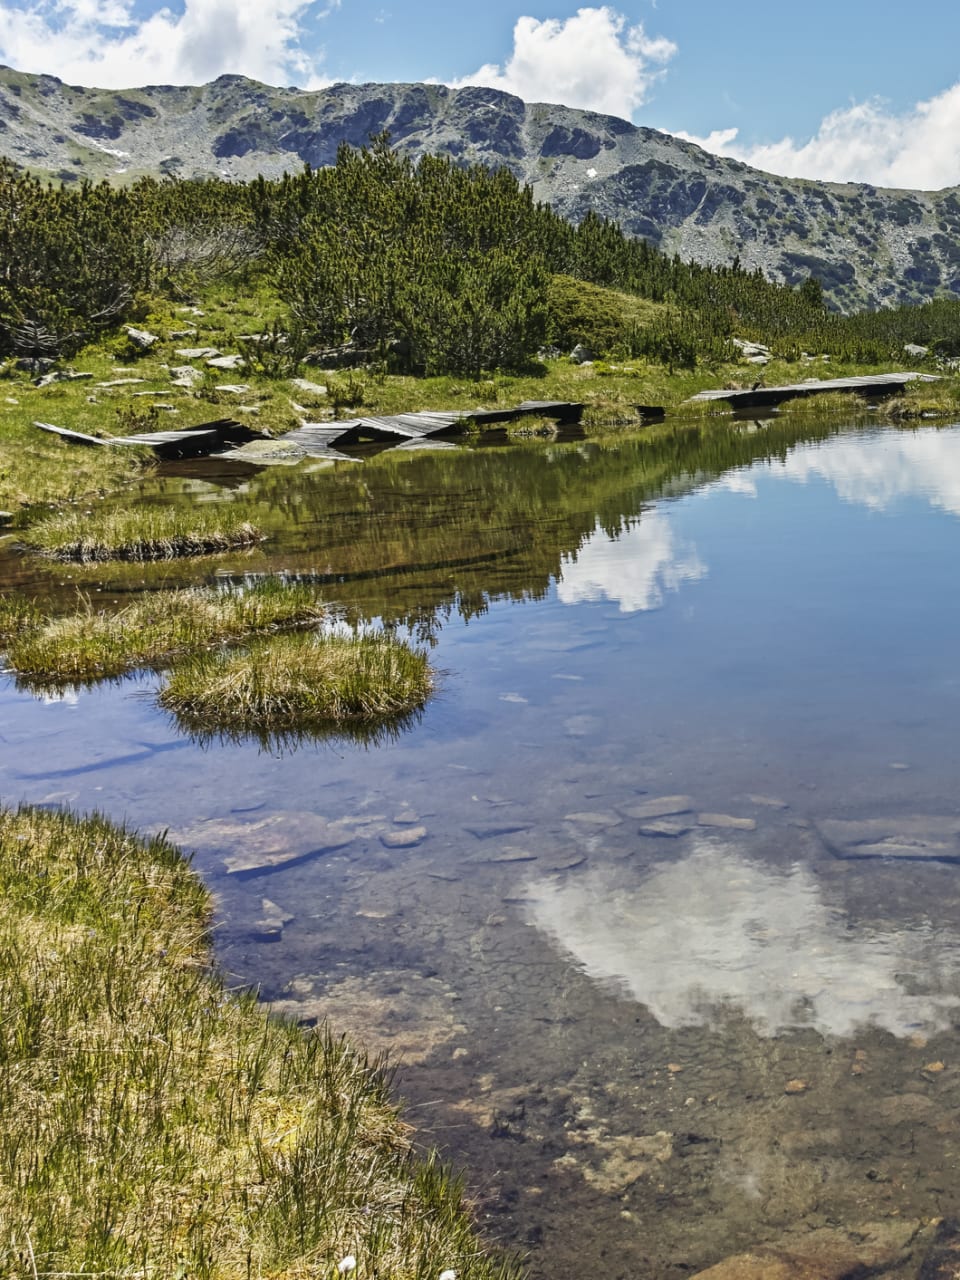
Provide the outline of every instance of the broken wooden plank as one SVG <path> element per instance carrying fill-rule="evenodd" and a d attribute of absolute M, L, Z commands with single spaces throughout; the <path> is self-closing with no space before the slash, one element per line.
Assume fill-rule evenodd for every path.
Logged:
<path fill-rule="evenodd" d="M 576 402 L 526 401 L 517 406 L 491 410 L 468 410 L 457 416 L 478 426 L 495 425 L 512 421 L 525 416 L 538 416 L 552 418 L 562 425 L 574 425 L 581 420 L 584 404 Z"/>
<path fill-rule="evenodd" d="M 33 425 L 42 430 L 60 437 L 71 443 L 86 446 L 103 446 L 111 443 L 111 438 L 100 438 L 47 423 L 35 421 Z"/>
<path fill-rule="evenodd" d="M 180 429 L 131 434 L 127 436 L 112 436 L 96 437 L 37 421 L 33 424 L 42 430 L 58 436 L 71 443 L 87 446 L 116 447 L 145 447 L 151 449 L 159 458 L 177 458 L 215 454 L 227 447 L 233 447 L 250 441 L 264 438 L 263 433 L 254 431 L 245 424 L 229 417 Z"/>

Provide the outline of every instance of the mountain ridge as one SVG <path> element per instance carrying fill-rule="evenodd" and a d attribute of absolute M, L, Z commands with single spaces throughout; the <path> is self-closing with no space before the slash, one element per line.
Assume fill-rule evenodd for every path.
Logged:
<path fill-rule="evenodd" d="M 740 264 L 792 285 L 814 274 L 832 305 L 843 311 L 960 295 L 960 187 L 926 192 L 783 178 L 704 151 L 694 143 L 602 113 L 523 100 L 495 89 L 424 84 L 337 84 L 318 90 L 274 87 L 233 74 L 199 86 L 157 85 L 114 91 L 67 84 L 56 77 L 0 67 L 0 153 L 37 174 L 70 183 L 86 178 L 128 182 L 143 176 L 222 177 L 239 181 L 332 163 L 341 140 L 356 147 L 387 130 L 394 146 L 417 157 L 426 153 L 447 155 L 459 162 L 506 166 L 542 200 L 576 222 L 591 208 L 671 253 L 712 266 Z"/>

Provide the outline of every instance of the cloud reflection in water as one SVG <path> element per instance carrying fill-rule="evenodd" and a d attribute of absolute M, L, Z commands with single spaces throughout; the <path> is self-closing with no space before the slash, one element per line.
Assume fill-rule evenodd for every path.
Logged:
<path fill-rule="evenodd" d="M 676 591 L 682 583 L 703 578 L 707 572 L 694 547 L 677 539 L 667 515 L 660 509 L 648 512 L 615 540 L 598 527 L 574 557 L 565 557 L 558 585 L 558 597 L 565 605 L 608 598 L 619 603 L 621 614 L 650 610 L 661 606 L 665 591 Z"/>
<path fill-rule="evenodd" d="M 960 984 L 958 942 L 928 928 L 855 932 L 842 912 L 827 905 L 811 872 L 798 863 L 785 873 L 753 863 L 722 843 L 701 841 L 690 856 L 676 863 L 655 865 L 641 881 L 625 887 L 622 868 L 597 868 L 563 882 L 549 878 L 527 884 L 529 919 L 598 981 L 610 983 L 641 1003 L 667 1028 L 717 1024 L 725 1013 L 745 1015 L 759 1034 L 769 1036 L 785 1028 L 810 1026 L 825 1034 L 845 1036 L 870 1023 L 899 1036 L 946 1029 L 960 1000 L 952 991 Z"/>
<path fill-rule="evenodd" d="M 846 437 L 824 444 L 800 446 L 783 461 L 771 463 L 771 470 L 797 482 L 806 483 L 816 476 L 831 484 L 841 499 L 880 512 L 900 498 L 923 498 L 932 506 L 960 516 L 960 433 L 954 430 L 938 430 L 891 433 L 883 438 L 864 441 Z"/>

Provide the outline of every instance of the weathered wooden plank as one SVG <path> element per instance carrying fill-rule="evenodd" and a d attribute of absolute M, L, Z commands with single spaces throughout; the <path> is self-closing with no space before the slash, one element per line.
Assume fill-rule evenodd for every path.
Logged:
<path fill-rule="evenodd" d="M 936 376 L 917 372 L 902 372 L 888 374 L 856 376 L 822 380 L 811 380 L 800 383 L 766 387 L 757 385 L 749 389 L 717 389 L 703 391 L 692 397 L 688 403 L 723 400 L 735 408 L 747 408 L 764 405 L 775 405 L 791 399 L 831 392 L 847 392 L 865 395 L 874 394 L 887 395 L 902 391 L 908 383 L 916 381 L 931 382 L 939 380 Z"/>
<path fill-rule="evenodd" d="M 526 401 L 517 406 L 501 409 L 464 411 L 462 418 L 477 425 L 493 425 L 513 421 L 520 417 L 533 415 L 553 418 L 560 423 L 568 425 L 578 423 L 582 416 L 584 404 L 575 402 Z"/>
<path fill-rule="evenodd" d="M 95 437 L 39 421 L 33 424 L 40 429 L 58 436 L 72 443 L 88 446 L 115 447 L 147 447 L 163 458 L 175 458 L 217 453 L 226 446 L 235 446 L 263 437 L 262 433 L 254 431 L 245 424 L 229 417 L 180 429 L 133 434 L 128 436 L 115 436 Z"/>
<path fill-rule="evenodd" d="M 53 424 L 35 421 L 33 425 L 41 430 L 65 439 L 69 442 L 85 446 L 103 446 L 111 443 L 110 438 L 102 438 L 91 436 L 87 434 L 59 427 Z"/>

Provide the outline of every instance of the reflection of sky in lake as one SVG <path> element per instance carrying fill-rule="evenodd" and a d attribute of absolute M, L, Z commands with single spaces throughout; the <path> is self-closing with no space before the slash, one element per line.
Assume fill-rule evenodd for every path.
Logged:
<path fill-rule="evenodd" d="M 879 511 L 887 510 L 897 499 L 918 498 L 953 515 L 960 515 L 960 434 L 954 431 L 925 431 L 913 433 L 899 432 L 864 439 L 852 437 L 831 441 L 828 447 L 807 444 L 796 449 L 783 461 L 770 463 L 771 472 L 803 483 L 819 477 L 830 483 L 842 499 Z"/>
<path fill-rule="evenodd" d="M 665 592 L 677 591 L 681 584 L 701 579 L 707 572 L 693 545 L 677 537 L 667 514 L 661 510 L 650 510 L 615 540 L 598 528 L 574 556 L 564 557 L 557 589 L 559 599 L 564 605 L 606 599 L 618 602 L 621 614 L 658 608 L 662 603 Z"/>
<path fill-rule="evenodd" d="M 799 863 L 785 874 L 749 861 L 721 842 L 700 841 L 690 857 L 654 866 L 638 884 L 625 885 L 622 870 L 602 866 L 566 883 L 549 878 L 529 882 L 529 920 L 578 961 L 592 978 L 615 985 L 646 1006 L 665 1027 L 715 1024 L 725 1012 L 743 1014 L 761 1035 L 773 1035 L 785 1028 L 810 1026 L 825 1034 L 852 1035 L 859 1027 L 874 1025 L 899 1036 L 948 1028 L 960 997 L 939 988 L 956 986 L 960 971 L 959 941 L 925 928 L 854 932 L 842 913 L 825 904 L 813 873 Z M 918 975 L 922 975 L 923 993 L 913 988 Z"/>
<path fill-rule="evenodd" d="M 790 479 L 804 485 L 816 480 L 826 481 L 842 500 L 882 513 L 898 501 L 916 499 L 934 508 L 960 516 L 960 432 L 929 431 L 874 433 L 802 445 L 791 451 L 786 458 L 756 465 L 748 471 L 732 470 L 705 489 L 703 496 L 726 494 L 738 498 L 756 498 L 765 477 Z M 683 585 L 703 580 L 709 572 L 693 541 L 681 531 L 676 504 L 667 504 L 647 511 L 616 539 L 598 528 L 575 555 L 565 556 L 557 586 L 558 599 L 565 605 L 606 600 L 617 602 L 621 614 L 659 609 L 668 594 L 679 592 Z"/>

